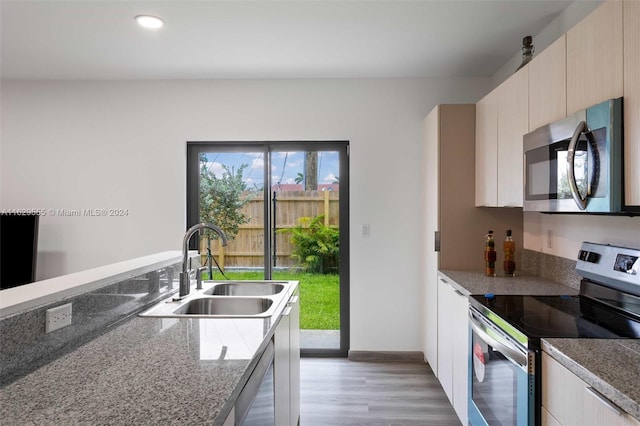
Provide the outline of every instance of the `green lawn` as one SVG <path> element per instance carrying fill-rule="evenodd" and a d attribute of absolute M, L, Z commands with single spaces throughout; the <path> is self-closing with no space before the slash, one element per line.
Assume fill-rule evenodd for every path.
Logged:
<path fill-rule="evenodd" d="M 313 274 L 301 272 L 279 271 L 273 271 L 273 280 L 296 280 L 300 282 L 301 329 L 330 330 L 339 330 L 340 326 L 339 305 L 339 276 L 335 274 Z M 262 272 L 240 272 L 228 271 L 224 273 L 231 280 L 261 280 L 264 276 Z M 214 279 L 224 279 L 219 272 L 214 274 Z"/>

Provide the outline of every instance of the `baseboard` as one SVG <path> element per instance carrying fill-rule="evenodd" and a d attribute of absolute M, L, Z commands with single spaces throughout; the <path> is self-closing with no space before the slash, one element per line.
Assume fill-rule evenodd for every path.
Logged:
<path fill-rule="evenodd" d="M 363 351 L 349 350 L 348 355 L 348 359 L 351 361 L 393 362 L 424 362 L 425 357 L 423 353 L 418 351 Z"/>

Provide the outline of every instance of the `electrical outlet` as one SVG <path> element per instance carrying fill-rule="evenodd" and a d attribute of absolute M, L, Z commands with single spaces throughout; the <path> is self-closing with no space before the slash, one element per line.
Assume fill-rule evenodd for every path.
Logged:
<path fill-rule="evenodd" d="M 46 333 L 49 333 L 58 329 L 71 325 L 72 319 L 72 304 L 68 303 L 54 308 L 48 309 L 46 312 Z"/>
<path fill-rule="evenodd" d="M 363 224 L 362 227 L 362 236 L 366 238 L 368 238 L 370 235 L 370 225 L 368 224 Z"/>

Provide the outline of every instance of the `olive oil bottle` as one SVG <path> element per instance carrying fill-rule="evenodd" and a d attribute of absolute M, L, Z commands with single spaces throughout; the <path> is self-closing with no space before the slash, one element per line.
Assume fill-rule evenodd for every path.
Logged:
<path fill-rule="evenodd" d="M 485 275 L 492 277 L 496 275 L 495 272 L 496 252 L 495 247 L 495 241 L 493 235 L 493 230 L 489 230 L 485 240 L 485 249 L 484 253 L 485 267 Z"/>
<path fill-rule="evenodd" d="M 503 266 L 505 275 L 510 276 L 514 276 L 516 267 L 515 260 L 515 243 L 512 237 L 512 230 L 506 230 L 506 238 L 503 244 L 504 256 Z"/>

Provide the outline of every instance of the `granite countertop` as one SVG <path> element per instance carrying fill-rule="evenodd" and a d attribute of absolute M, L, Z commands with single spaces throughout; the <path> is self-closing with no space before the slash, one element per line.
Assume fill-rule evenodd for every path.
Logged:
<path fill-rule="evenodd" d="M 573 339 L 549 338 L 542 340 L 542 347 L 544 351 L 584 381 L 636 419 L 640 420 L 640 355 L 640 339 Z"/>
<path fill-rule="evenodd" d="M 268 318 L 248 318 L 192 319 L 132 317 L 114 326 L 112 330 L 1 389 L 0 394 L 0 417 L 5 424 L 190 424 L 223 425 L 237 397 L 274 332 L 287 301 L 296 289 L 293 285 L 284 296 L 274 315 Z"/>
<path fill-rule="evenodd" d="M 452 280 L 451 284 L 465 295 L 493 293 L 497 295 L 503 294 L 516 295 L 532 295 L 536 296 L 549 295 L 577 295 L 579 290 L 537 276 L 529 275 L 524 275 L 512 277 L 501 276 L 491 277 L 485 276 L 482 272 L 478 271 L 440 270 L 440 273 L 448 277 Z"/>

